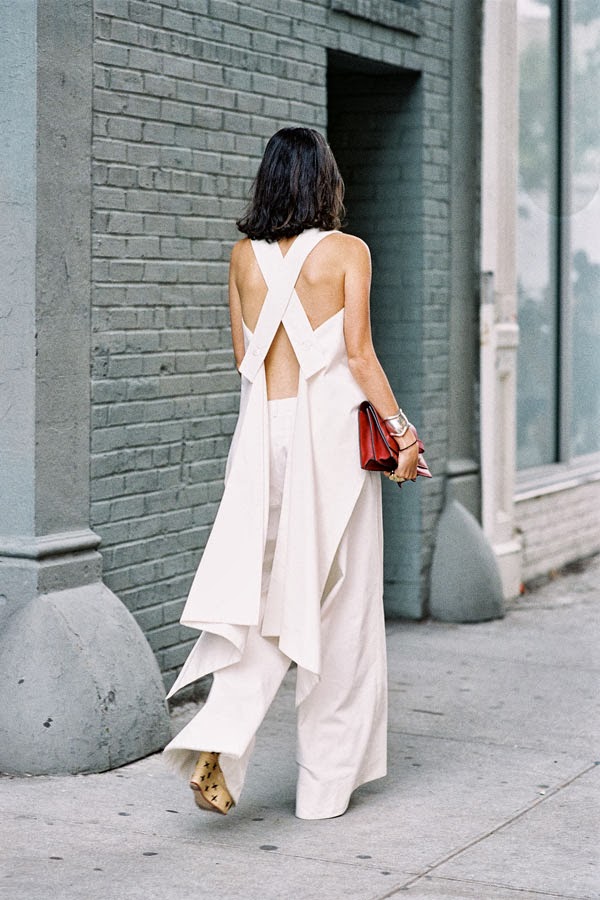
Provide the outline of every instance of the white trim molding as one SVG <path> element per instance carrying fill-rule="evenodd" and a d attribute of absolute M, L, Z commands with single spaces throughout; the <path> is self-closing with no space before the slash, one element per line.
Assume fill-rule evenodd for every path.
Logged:
<path fill-rule="evenodd" d="M 516 467 L 516 358 L 519 335 L 517 319 L 516 283 L 516 207 L 518 127 L 518 61 L 516 0 L 485 0 L 484 11 L 482 70 L 483 111 L 482 130 L 482 192 L 480 357 L 481 387 L 482 522 L 484 531 L 492 546 L 501 572 L 504 597 L 510 599 L 519 593 L 521 581 L 521 542 L 515 519 L 514 494 Z"/>

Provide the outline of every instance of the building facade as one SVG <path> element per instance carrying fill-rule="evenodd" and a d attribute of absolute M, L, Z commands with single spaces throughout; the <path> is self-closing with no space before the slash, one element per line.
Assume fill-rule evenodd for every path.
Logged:
<path fill-rule="evenodd" d="M 600 416 L 599 412 L 600 308 L 600 112 L 596 101 L 600 68 L 600 8 L 585 0 L 488 0 L 485 5 L 483 47 L 482 223 L 481 267 L 484 274 L 481 372 L 483 525 L 499 559 L 507 592 L 513 595 L 519 584 L 600 550 Z"/>
<path fill-rule="evenodd" d="M 428 455 L 436 472 L 444 471 L 447 439 L 448 317 L 450 286 L 451 55 L 454 11 L 450 2 L 353 2 L 349 0 L 238 2 L 94 0 L 94 89 L 92 287 L 92 527 L 101 537 L 105 581 L 133 613 L 151 643 L 167 679 L 173 678 L 196 635 L 178 625 L 184 599 L 220 500 L 225 460 L 238 409 L 239 376 L 233 364 L 226 290 L 229 249 L 239 235 L 233 223 L 242 211 L 267 138 L 278 128 L 295 122 L 327 131 L 347 185 L 348 229 L 363 236 L 372 248 L 374 271 L 372 318 L 376 345 L 397 395 L 427 438 Z M 385 490 L 387 611 L 419 617 L 426 610 L 428 569 L 437 517 L 443 501 L 444 478 L 436 478 L 423 490 Z M 470 300 L 477 277 L 471 237 L 466 264 Z M 469 16 L 473 47 L 478 49 L 478 16 Z"/>
<path fill-rule="evenodd" d="M 266 139 L 284 124 L 308 125 L 326 132 L 347 184 L 348 230 L 368 240 L 373 256 L 372 322 L 375 346 L 397 396 L 424 438 L 433 480 L 401 490 L 384 480 L 385 603 L 388 616 L 424 617 L 432 611 L 460 619 L 461 594 L 482 601 L 499 586 L 500 599 L 517 595 L 522 582 L 600 549 L 600 442 L 598 406 L 598 147 L 597 90 L 600 17 L 595 3 L 584 0 L 289 0 L 96 0 L 61 5 L 45 0 L 1 0 L 2 145 L 0 367 L 0 659 L 21 673 L 17 693 L 9 675 L 0 705 L 14 712 L 3 770 L 96 770 L 134 758 L 163 744 L 168 728 L 162 692 L 171 685 L 197 634 L 179 625 L 179 618 L 222 494 L 225 463 L 238 409 L 240 379 L 233 362 L 226 288 L 229 254 Z M 23 761 L 34 723 L 50 709 L 55 753 Z M 89 743 L 75 751 L 67 709 L 89 732 Z M 485 558 L 488 583 L 474 572 Z M 457 526 L 441 527 L 453 509 Z"/>

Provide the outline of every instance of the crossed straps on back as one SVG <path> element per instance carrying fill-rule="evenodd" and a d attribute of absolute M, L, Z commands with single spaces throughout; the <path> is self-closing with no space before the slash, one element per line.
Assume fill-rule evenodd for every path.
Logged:
<path fill-rule="evenodd" d="M 260 270 L 267 285 L 268 291 L 259 314 L 258 320 L 239 370 L 248 380 L 254 381 L 268 351 L 280 323 L 283 323 L 305 378 L 310 377 L 325 366 L 326 360 L 304 309 L 295 290 L 295 285 L 307 256 L 322 239 L 333 232 L 312 228 L 304 231 L 297 237 L 284 257 L 277 242 L 269 243 L 263 240 L 251 240 Z"/>

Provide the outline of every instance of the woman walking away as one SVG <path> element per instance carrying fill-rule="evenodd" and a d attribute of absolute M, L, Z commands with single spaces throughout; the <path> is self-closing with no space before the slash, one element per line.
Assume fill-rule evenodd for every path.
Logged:
<path fill-rule="evenodd" d="M 380 474 L 360 468 L 357 407 L 367 398 L 391 426 L 401 451 L 393 480 L 415 480 L 419 452 L 372 345 L 369 309 L 370 253 L 362 239 L 340 232 L 344 185 L 330 149 L 321 133 L 305 127 L 281 129 L 269 140 L 255 180 L 249 211 L 236 225 L 246 236 L 232 248 L 229 297 L 233 349 L 241 380 L 240 410 L 226 464 L 223 496 L 181 617 L 182 623 L 202 632 L 167 697 L 211 671 L 215 675 L 206 704 L 163 750 L 165 762 L 190 782 L 197 805 L 226 814 L 239 801 L 256 733 L 292 661 L 296 661 L 297 762 L 296 817 L 317 820 L 344 814 L 355 787 L 387 774 L 387 679 L 383 600 L 383 545 Z"/>

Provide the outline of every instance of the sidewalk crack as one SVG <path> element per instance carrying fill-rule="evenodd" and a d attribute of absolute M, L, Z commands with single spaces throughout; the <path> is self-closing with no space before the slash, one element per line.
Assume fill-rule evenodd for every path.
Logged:
<path fill-rule="evenodd" d="M 600 765 L 600 761 L 595 761 L 574 774 L 551 789 L 542 797 L 537 798 L 527 805 L 496 826 L 475 837 L 462 846 L 451 851 L 435 861 L 427 865 L 421 870 L 402 883 L 395 886 L 386 893 L 378 896 L 373 900 L 387 900 L 396 896 L 398 892 L 406 890 L 447 862 L 457 857 L 472 847 L 504 829 L 536 807 L 558 793 L 578 779 Z"/>

